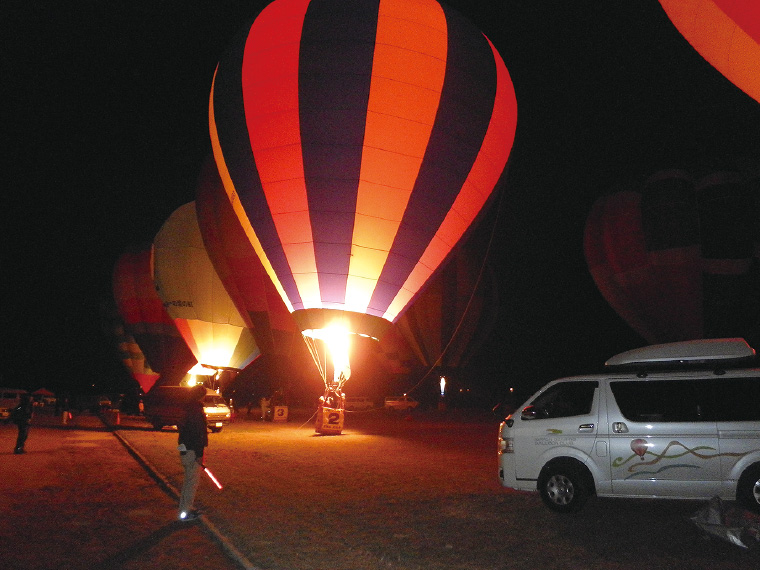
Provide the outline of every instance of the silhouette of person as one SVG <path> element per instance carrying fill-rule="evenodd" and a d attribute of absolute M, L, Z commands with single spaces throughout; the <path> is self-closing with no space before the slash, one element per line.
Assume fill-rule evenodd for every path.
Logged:
<path fill-rule="evenodd" d="M 185 418 L 178 426 L 179 435 L 178 440 L 178 447 L 180 454 L 180 459 L 184 469 L 184 478 L 179 501 L 179 521 L 191 521 L 197 519 L 200 513 L 192 509 L 203 463 L 204 448 L 208 446 L 207 423 L 202 401 L 206 394 L 206 386 L 197 386 L 192 389 L 191 399 L 185 406 Z"/>
<path fill-rule="evenodd" d="M 31 399 L 29 394 L 22 394 L 19 405 L 12 410 L 10 415 L 11 419 L 18 427 L 18 432 L 16 444 L 14 450 L 15 455 L 25 453 L 25 443 L 27 439 L 32 416 L 33 412 L 32 408 Z"/>

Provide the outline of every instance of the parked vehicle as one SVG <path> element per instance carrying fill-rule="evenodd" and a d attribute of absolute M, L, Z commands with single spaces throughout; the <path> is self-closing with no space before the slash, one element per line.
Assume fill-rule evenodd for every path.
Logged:
<path fill-rule="evenodd" d="M 557 512 L 578 511 L 589 496 L 682 499 L 708 499 L 717 496 L 724 500 L 736 500 L 751 510 L 760 511 L 760 368 L 747 368 L 756 353 L 742 338 L 680 342 L 650 346 L 622 353 L 606 361 L 607 374 L 563 378 L 547 384 L 501 423 L 498 442 L 499 480 L 504 487 L 538 492 L 546 505 Z"/>
<path fill-rule="evenodd" d="M 0 388 L 0 420 L 7 423 L 10 418 L 10 414 L 11 410 L 20 404 L 22 395 L 27 393 L 26 390 L 11 388 Z"/>
<path fill-rule="evenodd" d="M 181 386 L 160 386 L 152 388 L 144 397 L 144 415 L 154 428 L 159 430 L 166 426 L 176 425 L 184 419 L 184 407 L 191 399 L 192 388 Z M 204 410 L 206 415 L 208 428 L 213 432 L 220 432 L 224 425 L 229 424 L 231 417 L 231 411 L 222 397 L 212 390 L 207 389 L 207 393 L 203 400 Z"/>
<path fill-rule="evenodd" d="M 404 396 L 385 397 L 384 407 L 387 409 L 394 410 L 407 411 L 416 408 L 420 403 L 405 394 Z"/>
<path fill-rule="evenodd" d="M 347 397 L 345 400 L 344 409 L 350 411 L 364 411 L 369 410 L 374 408 L 374 402 L 370 398 L 358 397 Z"/>

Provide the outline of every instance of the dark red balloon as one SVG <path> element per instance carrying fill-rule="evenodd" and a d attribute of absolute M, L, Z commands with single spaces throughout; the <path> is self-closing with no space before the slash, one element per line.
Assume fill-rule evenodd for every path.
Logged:
<path fill-rule="evenodd" d="M 650 343 L 706 338 L 735 337 L 755 338 L 760 332 L 760 281 L 758 215 L 759 186 L 756 179 L 731 172 L 714 173 L 695 181 L 689 174 L 681 171 L 663 171 L 652 176 L 639 188 L 602 197 L 595 204 L 587 221 L 584 245 L 586 259 L 593 278 L 605 299 L 632 328 Z"/>
<path fill-rule="evenodd" d="M 152 267 L 152 247 L 147 245 L 126 251 L 116 262 L 113 274 L 113 291 L 117 306 L 127 328 L 145 355 L 153 370 L 161 375 L 160 384 L 177 384 L 197 362 L 171 318 L 166 311 L 154 285 Z"/>

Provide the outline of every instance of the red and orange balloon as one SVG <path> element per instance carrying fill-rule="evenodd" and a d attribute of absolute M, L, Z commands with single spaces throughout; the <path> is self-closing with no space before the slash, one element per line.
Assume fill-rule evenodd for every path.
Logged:
<path fill-rule="evenodd" d="M 754 0 L 660 0 L 661 5 L 674 25 L 698 53 L 703 57 L 725 77 L 755 100 L 760 102 L 760 2 Z"/>
<path fill-rule="evenodd" d="M 513 142 L 516 123 L 516 103 L 512 83 L 502 59 L 488 39 L 461 16 L 433 0 L 320 1 L 278 0 L 269 5 L 231 47 L 217 67 L 210 99 L 210 128 L 214 156 L 229 199 L 247 236 L 301 331 L 319 331 L 336 318 L 351 332 L 378 337 L 404 311 L 482 211 L 504 171 Z"/>

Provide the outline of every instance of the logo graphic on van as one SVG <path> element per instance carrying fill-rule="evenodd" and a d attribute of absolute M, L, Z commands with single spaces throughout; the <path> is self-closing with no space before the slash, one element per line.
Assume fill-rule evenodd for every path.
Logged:
<path fill-rule="evenodd" d="M 571 446 L 575 445 L 576 438 L 566 436 L 561 438 L 557 437 L 550 437 L 542 437 L 534 439 L 534 444 L 540 446 L 547 446 L 551 447 L 564 446 Z"/>
<path fill-rule="evenodd" d="M 629 465 L 628 471 L 633 474 L 627 478 L 639 475 L 648 475 L 668 469 L 679 468 L 699 468 L 695 465 L 683 464 L 670 464 L 663 466 L 658 471 L 644 471 L 638 470 L 639 467 L 652 466 L 663 460 L 676 459 L 687 455 L 691 455 L 703 460 L 725 457 L 735 457 L 740 458 L 754 452 L 755 450 L 742 453 L 699 453 L 705 451 L 716 451 L 714 447 L 708 446 L 698 446 L 694 448 L 690 448 L 678 441 L 674 440 L 669 443 L 659 455 L 648 450 L 650 444 L 644 439 L 633 439 L 630 444 L 633 454 L 626 458 L 618 457 L 612 463 L 612 467 L 621 467 L 637 456 L 641 459 L 642 463 Z M 684 450 L 669 454 L 670 449 L 676 445 Z M 644 462 L 645 454 L 654 455 L 653 459 Z"/>

